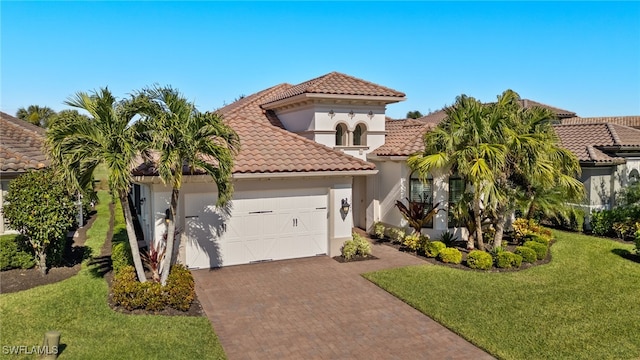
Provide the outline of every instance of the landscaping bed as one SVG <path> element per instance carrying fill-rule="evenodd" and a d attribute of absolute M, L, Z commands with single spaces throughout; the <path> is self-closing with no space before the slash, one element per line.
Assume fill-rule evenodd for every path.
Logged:
<path fill-rule="evenodd" d="M 375 260 L 380 259 L 372 255 L 363 256 L 361 255 L 357 255 L 349 259 L 347 259 L 343 256 L 334 256 L 333 259 L 338 262 L 341 263 L 345 263 L 363 261 L 371 260 Z"/>

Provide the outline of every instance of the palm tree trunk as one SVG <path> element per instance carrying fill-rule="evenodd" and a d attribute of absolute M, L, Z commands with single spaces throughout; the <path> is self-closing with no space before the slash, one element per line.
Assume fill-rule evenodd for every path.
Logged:
<path fill-rule="evenodd" d="M 535 210 L 535 202 L 533 197 L 532 197 L 529 205 L 527 211 L 525 218 L 527 219 L 531 219 Z"/>
<path fill-rule="evenodd" d="M 478 191 L 476 191 L 474 202 L 474 220 L 476 228 L 476 239 L 478 246 L 478 250 L 485 250 L 483 239 L 482 228 L 482 222 L 480 205 L 481 201 L 479 194 L 478 196 Z"/>
<path fill-rule="evenodd" d="M 507 219 L 504 212 L 505 209 L 501 206 L 498 206 L 497 211 L 497 217 L 496 221 L 495 226 L 496 231 L 494 237 L 494 248 L 498 248 L 502 246 L 503 235 L 506 222 Z"/>
<path fill-rule="evenodd" d="M 179 195 L 179 189 L 173 188 L 170 207 L 171 215 L 171 219 L 169 219 L 167 230 L 167 241 L 165 251 L 165 258 L 163 264 L 163 268 L 161 276 L 161 283 L 164 287 L 166 284 L 170 270 L 173 255 L 173 251 L 175 239 L 175 225 L 176 217 Z"/>
<path fill-rule="evenodd" d="M 128 196 L 129 195 L 125 194 L 120 196 L 120 200 L 122 205 L 125 221 L 127 234 L 131 251 L 132 257 L 138 278 L 140 282 L 145 282 L 147 281 L 139 250 L 137 239 L 133 224 L 133 219 L 129 204 Z"/>

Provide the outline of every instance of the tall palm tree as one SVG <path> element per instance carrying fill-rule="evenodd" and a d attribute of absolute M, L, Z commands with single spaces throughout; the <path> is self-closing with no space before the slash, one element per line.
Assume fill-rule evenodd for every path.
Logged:
<path fill-rule="evenodd" d="M 137 123 L 133 122 L 136 112 L 132 100 L 118 102 L 106 87 L 90 94 L 79 92 L 65 102 L 68 105 L 88 112 L 89 116 L 71 116 L 61 117 L 52 123 L 47 135 L 47 144 L 54 164 L 65 171 L 67 179 L 80 191 L 93 177 L 93 172 L 99 164 L 104 164 L 108 170 L 108 182 L 111 193 L 121 201 L 133 260 L 139 281 L 145 282 L 146 278 L 141 260 L 130 207 L 128 194 L 131 186 L 131 172 L 135 159 L 144 147 Z"/>
<path fill-rule="evenodd" d="M 210 175 L 218 190 L 217 206 L 225 206 L 232 197 L 233 189 L 231 178 L 235 155 L 239 149 L 240 143 L 238 135 L 226 124 L 218 113 L 208 112 L 203 113 L 198 111 L 194 104 L 185 99 L 175 88 L 157 86 L 142 90 L 138 95 L 145 100 L 146 105 L 142 108 L 141 112 L 149 132 L 157 164 L 158 173 L 163 182 L 172 186 L 172 194 L 170 204 L 170 217 L 168 221 L 166 246 L 161 279 L 162 285 L 166 284 L 172 261 L 175 238 L 176 220 L 177 210 L 183 175 L 202 173 Z"/>
<path fill-rule="evenodd" d="M 495 193 L 493 186 L 496 175 L 496 169 L 501 168 L 506 160 L 506 147 L 497 141 L 495 136 L 496 128 L 499 124 L 490 116 L 489 109 L 474 98 L 463 95 L 456 98 L 455 104 L 446 109 L 447 118 L 432 131 L 425 134 L 424 138 L 425 146 L 425 151 L 410 157 L 408 161 L 409 166 L 423 178 L 435 170 L 448 169 L 450 173 L 457 173 L 473 188 L 472 207 L 476 234 L 475 239 L 480 249 L 485 249 L 482 231 L 482 222 L 484 206 Z M 474 248 L 473 239 L 466 244 L 470 248 Z"/>
<path fill-rule="evenodd" d="M 19 108 L 16 113 L 16 117 L 29 122 L 40 127 L 47 128 L 49 121 L 56 113 L 54 110 L 45 106 L 31 105 L 26 109 L 23 107 Z"/>

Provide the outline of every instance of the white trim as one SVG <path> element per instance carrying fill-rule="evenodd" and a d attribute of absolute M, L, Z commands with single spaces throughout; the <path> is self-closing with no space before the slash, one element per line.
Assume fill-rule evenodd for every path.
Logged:
<path fill-rule="evenodd" d="M 364 106 L 368 102 L 373 102 L 381 105 L 405 101 L 407 97 L 385 96 L 355 95 L 327 94 L 304 93 L 301 94 L 261 105 L 262 109 L 275 109 L 308 100 L 327 100 L 348 101 L 354 104 L 358 102 L 365 102 Z"/>

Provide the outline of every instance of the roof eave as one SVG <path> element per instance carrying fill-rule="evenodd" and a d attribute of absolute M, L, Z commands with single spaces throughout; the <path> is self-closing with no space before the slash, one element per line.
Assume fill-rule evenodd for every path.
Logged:
<path fill-rule="evenodd" d="M 394 96 L 355 95 L 331 94 L 315 93 L 305 93 L 266 103 L 261 105 L 262 108 L 267 110 L 280 108 L 280 107 L 308 100 L 316 100 L 324 99 L 340 101 L 360 101 L 364 102 L 368 101 L 373 102 L 378 102 L 384 104 L 396 103 L 406 100 L 406 97 Z"/>

